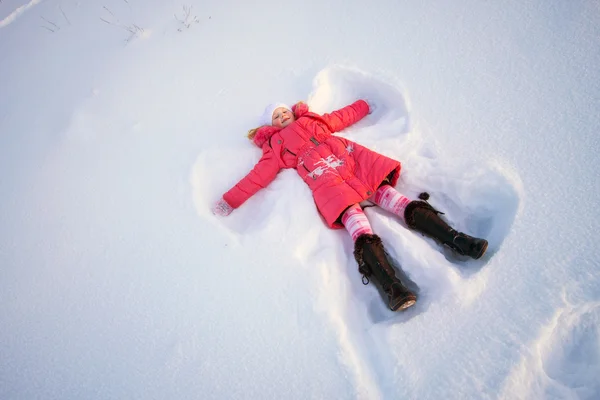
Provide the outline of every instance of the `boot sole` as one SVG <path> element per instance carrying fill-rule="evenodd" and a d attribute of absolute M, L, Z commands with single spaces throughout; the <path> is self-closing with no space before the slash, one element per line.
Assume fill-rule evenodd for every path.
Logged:
<path fill-rule="evenodd" d="M 482 257 L 486 252 L 488 247 L 488 243 L 486 240 L 480 252 L 474 259 L 478 259 Z"/>
<path fill-rule="evenodd" d="M 416 304 L 416 300 L 408 300 L 400 306 L 397 310 L 404 310 Z"/>
<path fill-rule="evenodd" d="M 409 298 L 398 306 L 397 308 L 391 308 L 392 311 L 399 311 L 404 310 L 416 304 L 416 298 Z"/>

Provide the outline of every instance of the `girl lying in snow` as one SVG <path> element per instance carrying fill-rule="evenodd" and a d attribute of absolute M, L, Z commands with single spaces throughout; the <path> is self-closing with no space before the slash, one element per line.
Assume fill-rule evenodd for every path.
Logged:
<path fill-rule="evenodd" d="M 388 305 L 391 310 L 405 309 L 416 303 L 416 296 L 396 276 L 393 268 L 387 260 L 381 239 L 373 233 L 368 220 L 359 203 L 368 200 L 399 217 L 408 227 L 428 235 L 460 254 L 478 259 L 485 253 L 488 244 L 486 240 L 472 237 L 453 229 L 439 217 L 439 213 L 425 201 L 416 200 L 412 201 L 394 189 L 400 174 L 400 162 L 386 157 L 347 139 L 332 135 L 359 121 L 370 112 L 370 105 L 362 99 L 329 114 L 320 115 L 310 112 L 306 104 L 300 102 L 291 108 L 283 104 L 272 104 L 266 108 L 262 118 L 263 126 L 249 132 L 248 137 L 263 151 L 263 155 L 251 172 L 224 195 L 213 208 L 214 213 L 223 216 L 228 215 L 258 191 L 271 183 L 282 168 L 294 168 L 311 189 L 318 210 L 330 228 L 346 228 L 354 240 L 354 255 L 365 284 L 369 281 L 367 277 L 373 277 L 382 287 L 388 298 Z"/>

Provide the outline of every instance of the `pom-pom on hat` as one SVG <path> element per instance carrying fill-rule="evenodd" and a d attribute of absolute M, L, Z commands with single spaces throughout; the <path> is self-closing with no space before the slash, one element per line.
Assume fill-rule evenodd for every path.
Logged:
<path fill-rule="evenodd" d="M 289 110 L 292 111 L 292 109 L 287 105 L 283 103 L 273 103 L 268 105 L 265 109 L 263 114 L 261 118 L 261 125 L 267 125 L 271 126 L 272 124 L 272 119 L 273 113 L 276 109 L 281 107 Z"/>

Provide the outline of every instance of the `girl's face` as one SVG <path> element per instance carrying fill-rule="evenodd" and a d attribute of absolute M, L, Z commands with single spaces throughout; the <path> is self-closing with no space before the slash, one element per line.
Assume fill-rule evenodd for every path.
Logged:
<path fill-rule="evenodd" d="M 295 117 L 293 113 L 288 109 L 283 107 L 278 107 L 280 108 L 275 109 L 272 116 L 272 125 L 276 127 L 282 128 L 287 126 L 295 121 Z"/>

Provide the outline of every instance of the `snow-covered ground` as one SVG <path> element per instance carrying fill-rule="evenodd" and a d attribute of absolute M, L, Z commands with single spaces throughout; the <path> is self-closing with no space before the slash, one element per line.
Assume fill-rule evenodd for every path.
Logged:
<path fill-rule="evenodd" d="M 484 2 L 309 0 L 302 2 L 207 0 L 104 0 L 1 0 L 0 5 L 0 399 L 599 399 L 600 395 L 600 254 L 594 240 L 600 228 L 598 173 L 600 166 L 600 5 L 599 1 L 519 0 Z M 374 228 L 419 293 L 418 305 L 398 314 L 387 310 L 375 285 L 363 286 L 352 253 L 352 241 L 345 231 L 328 230 L 317 213 L 307 187 L 293 171 L 283 171 L 275 181 L 226 218 L 216 218 L 209 209 L 260 158 L 260 151 L 245 138 L 268 102 L 305 100 L 317 112 L 331 111 L 364 96 L 376 102 L 377 111 L 341 134 L 403 162 L 399 190 L 414 197 L 423 190 L 457 228 L 490 240 L 488 255 L 477 261 L 457 257 L 375 207 L 366 209 Z"/>

